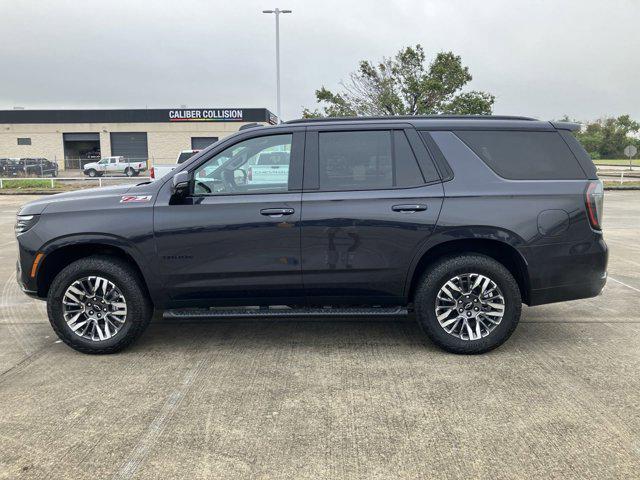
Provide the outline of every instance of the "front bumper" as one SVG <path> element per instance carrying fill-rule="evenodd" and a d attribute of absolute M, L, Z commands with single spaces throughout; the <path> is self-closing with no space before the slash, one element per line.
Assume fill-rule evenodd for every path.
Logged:
<path fill-rule="evenodd" d="M 16 263 L 16 279 L 19 286 L 23 293 L 33 298 L 42 299 L 42 298 L 38 296 L 37 287 L 35 284 L 35 281 L 28 281 L 31 280 L 28 276 L 23 279 L 23 272 L 20 261 L 19 259 Z"/>

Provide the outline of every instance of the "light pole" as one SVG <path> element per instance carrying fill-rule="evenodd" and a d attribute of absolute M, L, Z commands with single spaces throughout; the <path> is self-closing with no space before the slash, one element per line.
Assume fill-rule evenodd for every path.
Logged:
<path fill-rule="evenodd" d="M 275 14 L 276 34 L 276 75 L 277 104 L 277 111 L 278 123 L 281 123 L 281 106 L 280 83 L 280 59 L 279 36 L 279 18 L 280 14 L 292 13 L 292 10 L 280 10 L 278 7 L 273 10 L 263 10 L 263 13 L 271 14 Z"/>

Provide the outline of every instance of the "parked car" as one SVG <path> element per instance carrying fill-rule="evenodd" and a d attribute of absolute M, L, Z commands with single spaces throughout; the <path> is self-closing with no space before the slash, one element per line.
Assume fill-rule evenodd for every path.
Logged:
<path fill-rule="evenodd" d="M 18 163 L 18 167 L 22 170 L 23 175 L 27 177 L 43 177 L 47 176 L 56 177 L 58 176 L 58 164 L 45 158 L 21 158 Z"/>
<path fill-rule="evenodd" d="M 175 164 L 161 165 L 163 164 L 154 164 L 150 170 L 150 176 L 152 180 L 161 178 L 170 172 L 174 169 L 179 165 L 183 163 L 202 150 L 195 150 L 182 150 L 177 156 Z"/>
<path fill-rule="evenodd" d="M 17 216 L 16 231 L 19 250 L 17 281 L 27 294 L 47 301 L 48 316 L 55 332 L 68 345 L 85 353 L 109 353 L 123 349 L 141 335 L 155 308 L 172 317 L 265 315 L 362 316 L 400 315 L 413 311 L 419 324 L 434 343 L 451 352 L 473 354 L 489 351 L 506 341 L 519 323 L 522 302 L 530 306 L 597 296 L 606 283 L 608 251 L 602 233 L 603 186 L 589 156 L 572 134 L 578 124 L 513 117 L 450 117 L 444 116 L 355 119 L 310 119 L 241 131 L 178 166 L 173 173 L 155 182 L 73 192 L 47 197 L 24 205 Z M 271 151 L 291 152 L 276 163 L 289 166 L 286 179 L 238 182 L 256 158 Z"/>
<path fill-rule="evenodd" d="M 106 175 L 123 174 L 129 177 L 138 175 L 142 172 L 146 171 L 147 167 L 146 161 L 132 161 L 122 156 L 103 157 L 99 162 L 93 162 L 85 164 L 83 168 L 84 174 L 90 177 L 94 177 Z"/>
<path fill-rule="evenodd" d="M 20 158 L 2 158 L 0 161 L 0 176 L 5 177 L 10 177 L 17 176 L 20 171 L 19 164 Z"/>

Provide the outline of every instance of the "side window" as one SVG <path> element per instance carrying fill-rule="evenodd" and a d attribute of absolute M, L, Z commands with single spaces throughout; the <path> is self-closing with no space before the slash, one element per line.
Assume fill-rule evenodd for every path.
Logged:
<path fill-rule="evenodd" d="M 251 193 L 269 193 L 286 192 L 289 187 L 289 171 L 292 140 L 292 134 L 282 134 L 252 138 L 236 144 L 226 149 L 198 167 L 194 173 L 194 193 L 220 195 Z"/>
<path fill-rule="evenodd" d="M 414 155 L 404 133 L 400 131 L 379 130 L 360 131 L 319 132 L 319 179 L 320 189 L 325 191 L 387 189 L 398 187 L 408 187 L 422 185 L 424 181 Z"/>
<path fill-rule="evenodd" d="M 515 131 L 477 131 L 456 131 L 455 134 L 494 171 L 503 178 L 519 180 L 559 180 L 584 179 L 585 175 L 578 162 L 567 145 L 557 132 Z"/>
<path fill-rule="evenodd" d="M 424 179 L 412 149 L 403 131 L 394 131 L 395 167 L 396 176 L 395 183 L 395 187 L 409 187 L 418 186 L 424 184 Z M 428 176 L 430 173 L 432 178 L 437 178 L 437 173 L 433 172 L 426 172 Z"/>

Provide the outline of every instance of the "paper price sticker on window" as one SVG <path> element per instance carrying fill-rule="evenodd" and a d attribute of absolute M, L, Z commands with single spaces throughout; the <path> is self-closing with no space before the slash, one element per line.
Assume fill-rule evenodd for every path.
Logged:
<path fill-rule="evenodd" d="M 149 195 L 126 195 L 121 197 L 120 203 L 140 203 L 149 202 L 153 196 Z"/>

